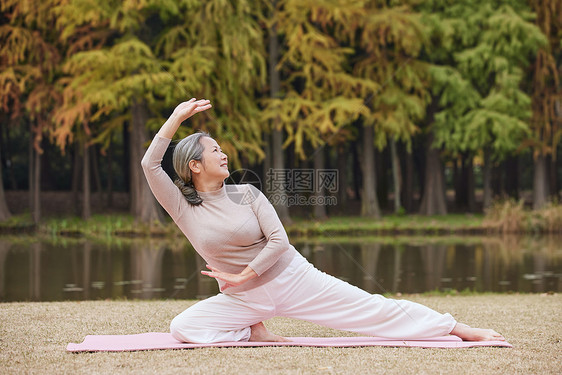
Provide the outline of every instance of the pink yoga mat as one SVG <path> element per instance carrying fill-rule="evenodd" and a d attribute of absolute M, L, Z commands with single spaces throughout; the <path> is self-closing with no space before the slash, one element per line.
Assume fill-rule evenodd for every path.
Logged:
<path fill-rule="evenodd" d="M 428 339 L 412 340 L 399 340 L 370 337 L 289 337 L 290 342 L 225 342 L 209 344 L 201 344 L 183 343 L 173 338 L 170 333 L 158 333 L 153 332 L 131 335 L 87 335 L 82 343 L 69 343 L 66 350 L 72 352 L 115 351 L 129 351 L 171 349 L 185 349 L 215 347 L 249 347 L 272 346 L 297 346 L 320 347 L 349 347 L 372 346 L 404 347 L 441 348 L 461 348 L 486 346 L 505 347 L 513 347 L 509 343 L 501 341 L 491 341 L 475 342 L 463 341 L 455 336 L 446 336 Z"/>

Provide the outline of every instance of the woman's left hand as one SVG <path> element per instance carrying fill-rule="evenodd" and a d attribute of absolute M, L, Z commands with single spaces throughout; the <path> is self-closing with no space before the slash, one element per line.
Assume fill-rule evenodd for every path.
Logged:
<path fill-rule="evenodd" d="M 202 274 L 221 280 L 226 283 L 221 290 L 222 291 L 230 287 L 238 286 L 258 276 L 256 272 L 251 269 L 250 267 L 246 267 L 241 273 L 235 274 L 223 272 L 209 265 L 205 266 L 212 271 L 201 271 Z"/>

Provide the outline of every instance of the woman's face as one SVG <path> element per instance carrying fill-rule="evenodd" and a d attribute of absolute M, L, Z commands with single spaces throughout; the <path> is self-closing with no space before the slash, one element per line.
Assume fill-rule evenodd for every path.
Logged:
<path fill-rule="evenodd" d="M 204 148 L 201 165 L 202 172 L 209 178 L 214 179 L 214 178 L 222 180 L 226 179 L 229 175 L 227 162 L 228 162 L 226 154 L 224 154 L 216 141 L 209 137 L 201 137 L 200 142 Z"/>

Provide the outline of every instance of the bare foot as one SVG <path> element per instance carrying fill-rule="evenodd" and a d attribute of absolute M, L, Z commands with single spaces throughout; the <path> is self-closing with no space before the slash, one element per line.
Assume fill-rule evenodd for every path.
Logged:
<path fill-rule="evenodd" d="M 491 329 L 487 329 L 473 328 L 465 324 L 457 323 L 454 329 L 450 333 L 459 337 L 465 341 L 505 341 L 505 339 L 502 335 Z"/>
<path fill-rule="evenodd" d="M 251 326 L 251 335 L 249 341 L 256 342 L 289 342 L 290 340 L 280 336 L 274 334 L 268 331 L 262 321 L 261 322 Z"/>

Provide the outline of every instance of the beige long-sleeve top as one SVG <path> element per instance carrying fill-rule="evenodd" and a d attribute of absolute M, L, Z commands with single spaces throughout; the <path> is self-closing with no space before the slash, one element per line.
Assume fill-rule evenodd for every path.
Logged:
<path fill-rule="evenodd" d="M 272 205 L 259 190 L 250 185 L 223 185 L 220 190 L 209 192 L 198 192 L 203 201 L 200 205 L 191 205 L 162 168 L 161 163 L 171 139 L 156 135 L 144 156 L 141 163 L 150 188 L 158 201 L 171 217 L 204 260 L 211 266 L 228 273 L 239 273 L 249 265 L 259 276 L 239 286 L 227 288 L 224 292 L 230 294 L 251 289 L 263 284 L 279 275 L 289 265 L 297 250 L 289 243 L 287 235 Z M 221 290 L 224 283 L 218 279 Z"/>

